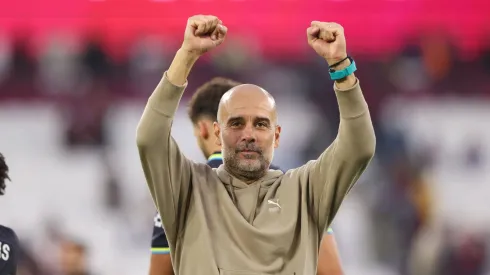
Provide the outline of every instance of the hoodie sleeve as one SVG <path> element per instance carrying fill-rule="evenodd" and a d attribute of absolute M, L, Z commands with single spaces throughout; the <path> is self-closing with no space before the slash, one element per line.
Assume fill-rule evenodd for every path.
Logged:
<path fill-rule="evenodd" d="M 335 140 L 321 155 L 317 160 L 311 161 L 299 168 L 300 177 L 307 190 L 308 202 L 314 220 L 318 223 L 319 231 L 323 232 L 332 221 L 346 195 L 367 167 L 374 154 L 375 148 L 375 135 L 367 104 L 364 98 L 358 81 L 353 87 L 347 90 L 339 90 L 334 86 L 339 107 L 340 115 L 340 122 L 338 134 Z"/>
<path fill-rule="evenodd" d="M 161 216 L 163 225 L 170 244 L 174 244 L 178 231 L 182 226 L 183 220 L 178 218 L 186 216 L 183 212 L 187 207 L 191 185 L 191 172 L 192 162 L 182 154 L 176 142 L 171 136 L 171 128 L 174 116 L 186 85 L 177 87 L 168 80 L 165 73 L 162 79 L 150 97 L 140 120 L 137 130 L 137 145 L 144 174 L 153 200 Z"/>

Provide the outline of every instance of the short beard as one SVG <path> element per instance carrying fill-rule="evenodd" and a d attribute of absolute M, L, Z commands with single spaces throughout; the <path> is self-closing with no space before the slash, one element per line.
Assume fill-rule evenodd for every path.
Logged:
<path fill-rule="evenodd" d="M 250 183 L 258 180 L 264 176 L 268 170 L 270 163 L 270 161 L 265 158 L 262 152 L 258 152 L 259 156 L 255 161 L 259 161 L 259 165 L 255 165 L 251 163 L 245 164 L 241 164 L 238 156 L 238 152 L 232 150 L 224 156 L 224 161 L 225 167 L 228 171 L 231 174 L 237 178 L 247 183 Z"/>

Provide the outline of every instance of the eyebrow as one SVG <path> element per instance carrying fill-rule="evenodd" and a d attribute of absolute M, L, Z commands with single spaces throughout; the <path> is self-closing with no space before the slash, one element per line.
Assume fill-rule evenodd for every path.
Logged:
<path fill-rule="evenodd" d="M 257 122 L 262 121 L 270 123 L 272 121 L 267 117 L 255 117 L 254 120 L 254 122 Z M 235 117 L 230 117 L 227 122 L 240 121 L 246 120 L 241 116 L 233 116 Z"/>
<path fill-rule="evenodd" d="M 240 116 L 236 116 L 234 117 L 230 117 L 227 121 L 227 122 L 242 121 L 244 120 L 244 118 Z"/>
<path fill-rule="evenodd" d="M 271 120 L 269 118 L 265 117 L 258 117 L 253 120 L 256 122 L 266 122 L 270 124 L 271 122 Z"/>

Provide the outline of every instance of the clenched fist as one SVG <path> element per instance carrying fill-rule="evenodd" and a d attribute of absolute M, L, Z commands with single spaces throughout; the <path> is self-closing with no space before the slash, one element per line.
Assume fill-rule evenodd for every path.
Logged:
<path fill-rule="evenodd" d="M 216 16 L 206 15 L 197 15 L 189 18 L 186 27 L 182 48 L 190 53 L 195 54 L 199 56 L 221 44 L 224 40 L 227 32 L 227 28 L 222 23 Z"/>
<path fill-rule="evenodd" d="M 328 64 L 331 65 L 336 63 L 347 57 L 346 44 L 346 40 L 344 34 L 344 30 L 342 26 L 336 23 L 330 22 L 325 22 L 313 21 L 310 26 L 307 30 L 307 36 L 309 45 L 321 56 L 326 59 Z"/>

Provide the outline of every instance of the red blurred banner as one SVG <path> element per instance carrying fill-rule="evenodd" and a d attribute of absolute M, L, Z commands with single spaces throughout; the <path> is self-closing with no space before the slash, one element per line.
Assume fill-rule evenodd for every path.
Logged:
<path fill-rule="evenodd" d="M 397 49 L 408 35 L 430 32 L 447 32 L 455 43 L 463 49 L 473 50 L 479 47 L 485 36 L 490 36 L 490 1 L 481 0 L 456 1 L 452 0 L 321 0 L 99 0 L 4 0 L 0 5 L 0 32 L 10 33 L 21 30 L 25 31 L 37 38 L 41 38 L 55 31 L 66 31 L 76 34 L 84 35 L 93 31 L 102 34 L 109 46 L 116 50 L 137 36 L 146 33 L 160 34 L 175 41 L 180 41 L 187 17 L 194 14 L 213 14 L 219 16 L 228 27 L 231 35 L 257 38 L 257 42 L 264 46 L 268 54 L 296 52 L 306 48 L 306 29 L 312 20 L 333 21 L 341 23 L 345 28 L 349 48 L 356 51 L 382 52 Z"/>

